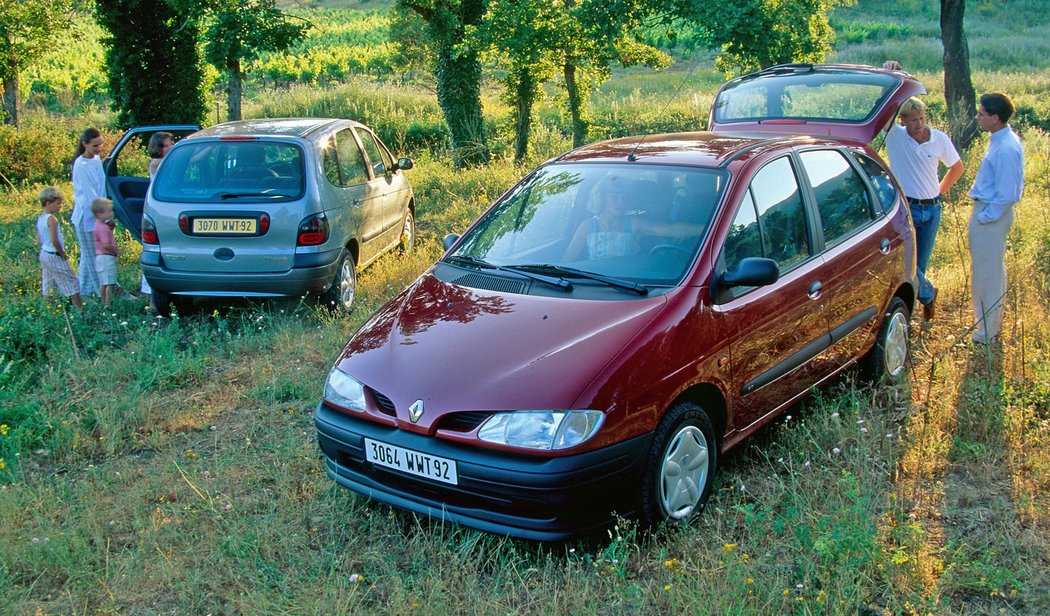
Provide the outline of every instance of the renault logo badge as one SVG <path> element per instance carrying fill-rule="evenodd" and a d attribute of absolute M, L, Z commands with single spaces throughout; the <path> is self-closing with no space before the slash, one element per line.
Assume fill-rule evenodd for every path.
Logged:
<path fill-rule="evenodd" d="M 422 416 L 424 412 L 424 404 L 423 400 L 419 399 L 412 404 L 409 408 L 409 417 L 412 423 L 417 423 Z"/>

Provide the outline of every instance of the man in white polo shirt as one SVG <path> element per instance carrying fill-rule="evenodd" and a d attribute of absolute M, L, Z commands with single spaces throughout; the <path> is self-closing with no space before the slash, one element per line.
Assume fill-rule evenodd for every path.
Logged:
<path fill-rule="evenodd" d="M 963 162 L 949 137 L 944 132 L 928 127 L 925 116 L 926 106 L 920 99 L 913 97 L 903 103 L 898 115 L 901 124 L 891 124 L 887 131 L 885 142 L 890 165 L 908 201 L 916 233 L 917 271 L 919 282 L 918 300 L 923 306 L 924 319 L 928 321 L 934 317 L 937 290 L 928 279 L 926 273 L 941 220 L 942 198 L 963 174 Z M 939 166 L 942 162 L 947 169 L 943 177 L 939 177 Z"/>

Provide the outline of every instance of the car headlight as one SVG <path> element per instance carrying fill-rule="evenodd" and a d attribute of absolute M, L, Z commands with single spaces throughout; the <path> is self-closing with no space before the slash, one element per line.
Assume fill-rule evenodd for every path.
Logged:
<path fill-rule="evenodd" d="M 484 423 L 478 433 L 480 439 L 487 442 L 538 450 L 557 450 L 569 448 L 581 444 L 593 436 L 601 426 L 604 415 L 601 411 L 591 410 L 554 411 L 531 410 L 500 413 L 495 414 Z"/>
<path fill-rule="evenodd" d="M 330 371 L 326 380 L 323 395 L 326 400 L 346 409 L 361 411 L 365 411 L 364 385 L 334 366 Z"/>

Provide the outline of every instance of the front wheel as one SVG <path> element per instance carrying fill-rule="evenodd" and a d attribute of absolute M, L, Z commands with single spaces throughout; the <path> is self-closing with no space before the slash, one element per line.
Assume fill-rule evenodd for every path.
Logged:
<path fill-rule="evenodd" d="M 644 472 L 641 500 L 641 510 L 644 521 L 653 525 L 665 522 L 685 524 L 695 517 L 704 506 L 712 490 L 718 455 L 718 447 L 712 422 L 706 412 L 699 405 L 689 402 L 680 402 L 669 410 L 656 429 Z"/>
<path fill-rule="evenodd" d="M 356 291 L 356 273 L 354 261 L 350 253 L 344 252 L 336 272 L 331 287 L 321 295 L 323 306 L 349 312 L 352 308 Z"/>
<path fill-rule="evenodd" d="M 864 368 L 865 376 L 873 382 L 886 381 L 890 383 L 900 382 L 906 373 L 909 354 L 909 311 L 901 298 L 894 297 L 883 319 L 875 345 L 867 357 Z"/>

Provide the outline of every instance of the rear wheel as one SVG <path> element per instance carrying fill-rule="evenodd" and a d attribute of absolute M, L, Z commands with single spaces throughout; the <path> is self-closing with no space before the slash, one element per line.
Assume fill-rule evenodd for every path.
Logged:
<path fill-rule="evenodd" d="M 356 277 L 355 264 L 350 253 L 344 251 L 331 286 L 321 297 L 324 306 L 346 312 L 352 309 L 356 291 Z"/>
<path fill-rule="evenodd" d="M 169 316 L 171 311 L 172 301 L 172 296 L 166 293 L 151 289 L 151 301 L 154 308 L 160 316 Z"/>
<path fill-rule="evenodd" d="M 875 345 L 866 359 L 865 376 L 875 382 L 885 381 L 895 383 L 901 381 L 906 373 L 909 356 L 910 334 L 909 329 L 909 311 L 901 298 L 894 297 L 884 317 Z"/>
<path fill-rule="evenodd" d="M 413 251 L 416 232 L 414 217 L 412 210 L 408 210 L 405 217 L 401 234 L 399 247 L 401 251 L 407 253 Z"/>
<path fill-rule="evenodd" d="M 712 489 L 718 456 L 718 447 L 712 422 L 706 412 L 699 405 L 689 402 L 679 402 L 668 411 L 657 428 L 646 464 L 643 480 L 641 509 L 644 520 L 653 525 L 665 522 L 686 524 L 703 509 Z"/>

